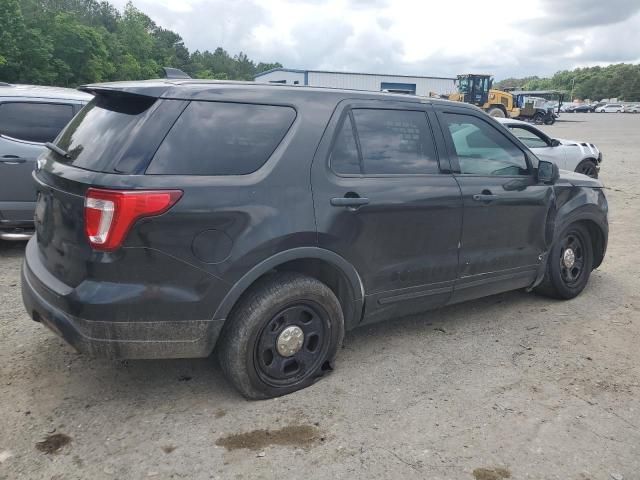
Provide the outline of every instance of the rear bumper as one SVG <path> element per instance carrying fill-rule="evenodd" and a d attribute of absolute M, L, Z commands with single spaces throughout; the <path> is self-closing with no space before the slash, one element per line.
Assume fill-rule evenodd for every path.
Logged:
<path fill-rule="evenodd" d="M 27 311 L 34 320 L 42 323 L 80 352 L 93 356 L 118 359 L 189 358 L 206 357 L 212 352 L 225 320 L 128 321 L 87 320 L 63 311 L 46 299 L 59 294 L 49 288 L 34 274 L 30 264 L 33 259 L 33 249 L 27 248 L 21 274 L 22 278 L 22 298 Z"/>

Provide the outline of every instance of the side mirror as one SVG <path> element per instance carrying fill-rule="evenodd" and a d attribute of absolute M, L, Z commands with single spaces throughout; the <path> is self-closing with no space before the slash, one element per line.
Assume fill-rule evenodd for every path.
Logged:
<path fill-rule="evenodd" d="M 559 140 L 555 139 L 551 139 L 551 147 L 557 147 L 561 145 L 561 142 Z"/>
<path fill-rule="evenodd" d="M 537 178 L 538 182 L 546 184 L 552 184 L 556 183 L 559 178 L 559 168 L 555 163 L 541 160 L 539 160 L 537 172 Z"/>

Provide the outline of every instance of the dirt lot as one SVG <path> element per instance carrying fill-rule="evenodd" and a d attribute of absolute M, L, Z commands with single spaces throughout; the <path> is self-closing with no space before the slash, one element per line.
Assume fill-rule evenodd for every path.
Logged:
<path fill-rule="evenodd" d="M 605 152 L 601 177 L 608 188 L 611 227 L 609 249 L 603 266 L 593 273 L 589 286 L 578 299 L 561 303 L 521 292 L 504 294 L 426 314 L 361 329 L 347 335 L 335 372 L 309 389 L 283 398 L 260 402 L 245 402 L 226 382 L 212 360 L 112 362 L 81 357 L 42 326 L 29 320 L 20 302 L 19 271 L 24 246 L 0 245 L 0 479 L 89 479 L 188 478 L 193 479 L 316 478 L 533 479 L 640 479 L 640 193 L 640 114 L 565 114 L 562 122 L 545 129 L 554 136 L 593 141 Z"/>

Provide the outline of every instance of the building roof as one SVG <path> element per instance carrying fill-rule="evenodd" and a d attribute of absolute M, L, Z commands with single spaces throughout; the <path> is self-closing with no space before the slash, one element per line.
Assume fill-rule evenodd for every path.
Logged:
<path fill-rule="evenodd" d="M 258 74 L 253 77 L 256 78 L 274 72 L 282 72 L 301 73 L 305 74 L 312 73 L 337 74 L 355 75 L 378 76 L 393 77 L 412 78 L 435 79 L 450 80 L 454 81 L 457 78 L 449 77 L 425 76 L 414 75 L 394 74 L 371 73 L 340 71 L 318 70 L 307 70 L 284 68 L 274 68 Z"/>
<path fill-rule="evenodd" d="M 76 100 L 90 100 L 92 97 L 86 93 L 70 88 L 57 87 L 34 85 L 16 84 L 0 83 L 0 97 L 21 97 L 57 99 Z"/>

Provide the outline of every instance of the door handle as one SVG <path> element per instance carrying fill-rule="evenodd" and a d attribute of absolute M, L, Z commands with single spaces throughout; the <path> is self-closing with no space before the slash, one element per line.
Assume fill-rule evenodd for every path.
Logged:
<path fill-rule="evenodd" d="M 369 204 L 369 199 L 365 197 L 353 196 L 355 197 L 348 197 L 341 197 L 331 198 L 330 202 L 332 206 L 341 207 L 345 207 L 356 208 L 365 205 Z"/>
<path fill-rule="evenodd" d="M 485 202 L 489 202 L 499 199 L 498 195 L 494 195 L 491 191 L 487 190 L 483 190 L 480 194 L 474 194 L 472 198 L 476 201 Z"/>
<path fill-rule="evenodd" d="M 1 157 L 0 158 L 0 163 L 3 163 L 12 165 L 24 163 L 27 162 L 25 158 L 14 155 L 5 155 Z"/>

